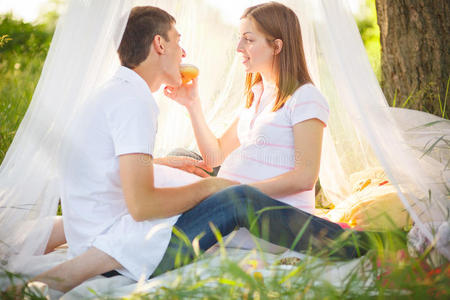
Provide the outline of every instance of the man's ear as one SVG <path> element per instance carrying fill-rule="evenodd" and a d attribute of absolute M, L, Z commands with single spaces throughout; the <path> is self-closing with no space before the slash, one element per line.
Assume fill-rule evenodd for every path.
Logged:
<path fill-rule="evenodd" d="M 163 38 L 159 35 L 155 35 L 155 36 L 152 43 L 153 47 L 155 50 L 157 54 L 164 54 L 165 52 L 165 46 L 163 40 Z"/>
<path fill-rule="evenodd" d="M 278 55 L 281 51 L 283 46 L 283 41 L 280 39 L 275 39 L 273 43 L 274 43 L 274 55 Z"/>

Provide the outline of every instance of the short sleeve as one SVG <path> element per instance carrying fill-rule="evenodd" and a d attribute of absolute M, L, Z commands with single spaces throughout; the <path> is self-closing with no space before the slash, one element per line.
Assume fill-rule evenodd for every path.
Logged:
<path fill-rule="evenodd" d="M 308 84 L 299 88 L 292 96 L 290 100 L 286 103 L 290 121 L 292 127 L 296 124 L 306 120 L 315 118 L 320 120 L 326 127 L 328 123 L 329 111 L 329 107 L 326 99 L 316 87 L 310 84 Z"/>
<path fill-rule="evenodd" d="M 111 104 L 107 113 L 107 118 L 114 146 L 115 156 L 132 153 L 141 153 L 153 155 L 154 145 L 157 128 L 157 112 L 153 104 L 148 101 L 135 98 L 122 98 Z"/>

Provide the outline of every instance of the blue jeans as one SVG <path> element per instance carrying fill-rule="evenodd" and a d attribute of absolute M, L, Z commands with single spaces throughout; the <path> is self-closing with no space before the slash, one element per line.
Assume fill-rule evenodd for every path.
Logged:
<path fill-rule="evenodd" d="M 204 234 L 199 240 L 199 247 L 201 251 L 205 251 L 217 242 L 216 237 L 211 229 L 209 223 L 213 223 L 223 237 L 240 227 L 245 227 L 254 235 L 275 244 L 301 252 L 309 249 L 313 255 L 321 253 L 328 256 L 344 259 L 350 259 L 364 254 L 365 250 L 351 241 L 360 239 L 361 232 L 349 232 L 353 238 L 347 239 L 348 243 L 337 250 L 331 245 L 346 231 L 336 224 L 302 211 L 289 205 L 276 200 L 247 185 L 240 185 L 227 188 L 209 197 L 190 210 L 182 214 L 174 226 L 185 235 L 184 239 L 173 233 L 164 257 L 151 277 L 154 277 L 180 266 L 191 262 L 195 256 L 191 243 L 199 234 Z"/>

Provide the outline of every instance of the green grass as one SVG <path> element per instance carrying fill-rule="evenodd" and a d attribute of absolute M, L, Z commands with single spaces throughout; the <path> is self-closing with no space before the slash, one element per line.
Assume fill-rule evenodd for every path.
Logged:
<path fill-rule="evenodd" d="M 23 118 L 33 94 L 36 85 L 39 78 L 39 74 L 38 70 L 42 67 L 42 58 L 34 57 L 25 62 L 17 60 L 16 67 L 5 72 L 2 77 L 2 81 L 0 85 L 0 163 L 3 159 L 7 150 L 13 139 L 17 129 Z M 4 68 L 4 64 L 0 63 L 0 69 Z"/>
<path fill-rule="evenodd" d="M 177 280 L 165 284 L 149 293 L 142 293 L 134 295 L 130 299 L 273 299 L 423 299 L 427 298 L 436 299 L 445 299 L 450 296 L 450 268 L 448 264 L 440 267 L 431 267 L 427 261 L 428 252 L 419 258 L 410 257 L 407 253 L 405 247 L 405 235 L 400 232 L 388 234 L 382 238 L 378 235 L 374 235 L 372 239 L 372 250 L 348 273 L 341 286 L 335 286 L 321 279 L 321 275 L 332 265 L 337 263 L 325 257 L 319 259 L 312 256 L 308 257 L 294 265 L 281 267 L 279 260 L 268 268 L 272 271 L 266 276 L 260 276 L 257 270 L 244 271 L 241 267 L 243 261 L 237 261 L 228 256 L 225 250 L 219 252 L 221 259 L 220 266 L 211 270 L 211 274 L 207 276 L 199 276 L 194 270 L 187 276 L 181 273 L 177 276 Z"/>
<path fill-rule="evenodd" d="M 414 90 L 404 99 L 398 99 L 397 94 L 397 89 L 394 94 L 394 98 L 392 100 L 392 107 L 396 107 L 414 109 L 420 101 L 422 101 L 424 94 L 429 92 L 429 88 L 418 91 Z M 423 106 L 424 111 L 429 113 L 434 114 L 444 119 L 449 120 L 448 97 L 449 88 L 450 84 L 450 75 L 446 83 L 446 88 L 443 100 L 439 93 L 433 94 L 433 98 L 437 99 L 439 106 L 436 111 L 429 111 Z"/>
<path fill-rule="evenodd" d="M 220 250 L 211 255 L 206 259 L 201 255 L 197 256 L 197 261 L 187 270 L 175 270 L 168 280 L 164 280 L 164 273 L 160 284 L 147 293 L 136 293 L 127 297 L 127 299 L 448 299 L 450 295 L 450 267 L 449 263 L 439 266 L 434 266 L 429 259 L 431 253 L 427 251 L 420 257 L 412 257 L 408 255 L 405 246 L 405 232 L 398 231 L 384 236 L 373 235 L 371 240 L 372 246 L 368 254 L 352 267 L 338 287 L 322 279 L 322 275 L 337 262 L 324 257 L 318 258 L 311 255 L 290 265 L 285 265 L 283 261 L 277 260 L 270 265 L 264 275 L 256 269 L 243 269 L 243 265 L 248 264 L 249 257 L 239 258 L 228 254 L 219 233 L 218 238 L 221 242 Z M 199 272 L 201 266 L 205 269 L 205 262 L 215 258 L 219 263 L 210 267 L 207 276 Z M 18 274 L 6 273 L 9 278 L 23 280 Z M 2 293 L 2 299 L 13 299 L 11 293 Z M 113 299 L 109 296 L 96 294 L 99 299 Z M 31 294 L 28 288 L 22 288 L 23 294 Z M 33 299 L 43 299 L 35 295 Z"/>
<path fill-rule="evenodd" d="M 7 150 L 11 143 L 20 123 L 24 116 L 32 97 L 33 93 L 38 81 L 49 46 L 53 31 L 46 25 L 33 25 L 13 18 L 9 13 L 5 15 L 0 15 L 0 72 L 1 76 L 0 85 L 0 163 L 2 162 Z"/>

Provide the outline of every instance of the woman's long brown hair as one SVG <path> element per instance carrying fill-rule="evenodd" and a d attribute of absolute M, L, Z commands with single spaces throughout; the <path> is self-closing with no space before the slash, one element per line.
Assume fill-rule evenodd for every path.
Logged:
<path fill-rule="evenodd" d="M 276 111 L 281 108 L 297 88 L 307 83 L 313 83 L 307 68 L 303 45 L 300 25 L 296 14 L 289 8 L 277 2 L 270 2 L 247 8 L 240 19 L 249 18 L 255 25 L 266 37 L 268 44 L 273 46 L 275 38 L 283 41 L 281 52 L 276 55 L 273 62 L 276 72 L 277 97 L 272 111 Z M 254 98 L 252 87 L 262 80 L 261 73 L 247 73 L 245 87 L 246 99 L 246 107 L 248 108 L 252 105 Z"/>

